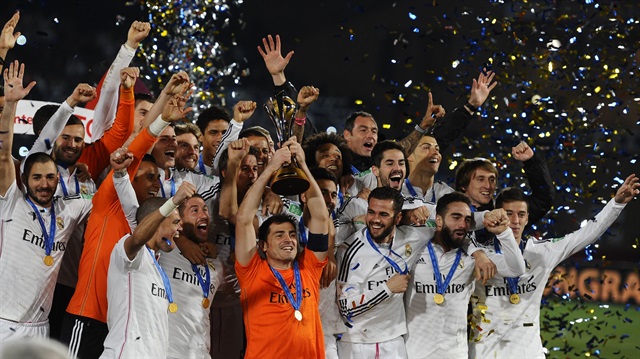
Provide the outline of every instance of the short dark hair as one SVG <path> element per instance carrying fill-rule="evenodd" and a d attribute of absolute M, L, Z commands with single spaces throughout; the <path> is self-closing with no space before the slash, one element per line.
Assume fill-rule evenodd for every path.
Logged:
<path fill-rule="evenodd" d="M 55 161 L 52 156 L 46 153 L 42 152 L 34 152 L 36 153 L 29 154 L 27 158 L 24 160 L 23 175 L 24 176 L 23 183 L 27 184 L 26 178 L 27 180 L 30 175 L 31 170 L 35 163 L 46 163 L 51 162 L 55 164 Z M 57 165 L 56 170 L 57 172 Z"/>
<path fill-rule="evenodd" d="M 337 186 L 339 182 L 337 178 L 331 172 L 324 168 L 318 167 L 314 167 L 310 169 L 310 172 L 313 177 L 316 181 L 321 180 L 329 180 L 333 182 L 334 182 Z"/>
<path fill-rule="evenodd" d="M 155 158 L 150 154 L 144 154 L 141 160 L 141 162 L 150 162 L 154 164 L 157 164 Z"/>
<path fill-rule="evenodd" d="M 35 113 L 32 119 L 32 125 L 34 134 L 38 136 L 47 123 L 56 112 L 59 109 L 60 105 L 48 104 L 39 108 Z M 73 125 L 78 124 L 84 125 L 80 119 L 75 115 L 71 114 L 65 126 Z"/>
<path fill-rule="evenodd" d="M 456 170 L 455 177 L 455 190 L 458 191 L 465 192 L 471 180 L 473 175 L 477 169 L 482 169 L 489 172 L 494 173 L 498 178 L 498 171 L 491 161 L 487 159 L 479 157 L 465 160 L 460 164 Z"/>
<path fill-rule="evenodd" d="M 368 204 L 372 198 L 383 200 L 393 200 L 394 215 L 401 212 L 404 202 L 404 198 L 401 193 L 401 192 L 390 187 L 382 186 L 383 187 L 378 187 L 372 190 L 368 198 Z"/>
<path fill-rule="evenodd" d="M 505 203 L 508 203 L 520 201 L 527 203 L 527 212 L 529 207 L 529 202 L 528 198 L 520 188 L 514 187 L 506 187 L 500 191 L 495 200 L 495 208 L 502 208 Z"/>
<path fill-rule="evenodd" d="M 336 133 L 321 132 L 306 138 L 303 143 L 302 146 L 305 153 L 305 161 L 310 168 L 318 166 L 315 155 L 317 150 L 322 144 L 330 143 L 336 146 L 340 150 L 342 157 L 343 171 L 342 175 L 351 174 L 352 154 L 344 138 Z"/>
<path fill-rule="evenodd" d="M 225 176 L 222 176 L 222 170 L 226 171 L 228 164 L 229 155 L 228 154 L 228 147 L 227 147 L 220 153 L 220 157 L 218 163 L 218 168 L 222 179 Z M 252 146 L 249 146 L 249 151 L 246 155 L 252 155 L 257 158 L 258 158 L 260 154 L 258 150 Z"/>
<path fill-rule="evenodd" d="M 137 106 L 139 102 L 144 101 L 149 102 L 153 104 L 156 100 L 154 96 L 153 95 L 149 93 L 144 93 L 140 92 L 134 94 L 135 102 L 134 106 Z"/>
<path fill-rule="evenodd" d="M 380 168 L 383 157 L 385 152 L 389 150 L 398 150 L 403 153 L 404 160 L 406 164 L 406 155 L 402 146 L 396 142 L 391 140 L 385 140 L 383 141 L 377 142 L 373 149 L 371 153 L 372 165 Z"/>
<path fill-rule="evenodd" d="M 447 211 L 450 204 L 456 202 L 462 202 L 466 204 L 471 208 L 471 202 L 469 198 L 462 192 L 455 191 L 444 195 L 439 199 L 437 201 L 436 210 L 436 214 L 444 217 Z"/>
<path fill-rule="evenodd" d="M 82 122 L 77 116 L 72 114 L 67 121 L 65 125 L 66 128 L 66 126 L 75 125 L 82 125 L 84 129 L 84 125 Z"/>
<path fill-rule="evenodd" d="M 352 132 L 354 127 L 355 121 L 357 117 L 367 117 L 373 119 L 373 115 L 367 112 L 363 111 L 356 111 L 351 114 L 347 118 L 344 123 L 344 130 L 346 130 L 350 132 Z"/>
<path fill-rule="evenodd" d="M 139 225 L 143 219 L 147 216 L 160 208 L 167 200 L 167 199 L 161 197 L 149 197 L 141 203 L 140 207 L 137 209 L 136 216 L 136 221 Z"/>
<path fill-rule="evenodd" d="M 275 214 L 266 219 L 260 226 L 258 232 L 258 240 L 266 241 L 271 229 L 270 226 L 273 224 L 291 223 L 294 229 L 296 229 L 296 223 L 295 219 L 291 216 L 287 214 L 283 213 L 278 213 L 280 214 Z"/>
<path fill-rule="evenodd" d="M 197 119 L 195 123 L 198 127 L 203 134 L 211 121 L 223 120 L 228 123 L 232 120 L 230 113 L 223 107 L 218 105 L 212 105 L 204 110 L 199 114 Z"/>

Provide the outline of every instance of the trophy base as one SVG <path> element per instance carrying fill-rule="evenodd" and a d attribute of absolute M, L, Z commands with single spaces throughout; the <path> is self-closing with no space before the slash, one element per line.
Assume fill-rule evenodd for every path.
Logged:
<path fill-rule="evenodd" d="M 308 190 L 310 186 L 309 181 L 303 171 L 299 168 L 291 166 L 281 168 L 273 174 L 270 187 L 273 192 L 279 195 L 286 196 L 298 195 Z"/>

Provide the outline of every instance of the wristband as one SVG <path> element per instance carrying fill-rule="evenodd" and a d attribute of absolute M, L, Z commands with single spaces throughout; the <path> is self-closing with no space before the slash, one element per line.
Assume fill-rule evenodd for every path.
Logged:
<path fill-rule="evenodd" d="M 422 134 L 423 135 L 425 135 L 426 134 L 428 130 L 427 129 L 423 129 L 423 128 L 418 125 L 420 124 L 416 124 L 414 128 L 414 130 Z"/>
<path fill-rule="evenodd" d="M 472 105 L 468 102 L 465 105 L 466 107 L 474 113 L 476 113 L 478 111 L 478 107 L 476 107 Z"/>
<path fill-rule="evenodd" d="M 121 178 L 125 177 L 128 173 L 126 170 L 124 171 L 114 171 L 113 176 L 115 178 Z"/>
<path fill-rule="evenodd" d="M 306 117 L 299 118 L 295 117 L 297 118 L 294 118 L 294 123 L 299 126 L 304 126 L 306 122 Z"/>
<path fill-rule="evenodd" d="M 178 207 L 172 202 L 173 197 L 170 197 L 159 209 L 160 213 L 166 218 L 167 217 Z"/>
<path fill-rule="evenodd" d="M 156 137 L 158 137 L 162 131 L 170 124 L 162 119 L 161 116 L 157 116 L 159 117 L 153 121 L 148 127 L 149 132 L 155 136 Z"/>

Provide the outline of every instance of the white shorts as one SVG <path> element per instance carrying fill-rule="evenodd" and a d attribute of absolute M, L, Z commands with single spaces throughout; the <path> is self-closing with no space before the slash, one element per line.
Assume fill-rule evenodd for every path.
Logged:
<path fill-rule="evenodd" d="M 406 348 L 404 339 L 402 336 L 388 341 L 377 343 L 353 343 L 341 341 L 337 341 L 338 351 L 339 358 L 399 358 L 407 358 Z"/>
<path fill-rule="evenodd" d="M 3 343 L 10 340 L 26 338 L 39 337 L 49 338 L 49 324 L 48 319 L 42 322 L 30 323 L 19 323 L 2 319 L 0 317 L 0 342 Z"/>

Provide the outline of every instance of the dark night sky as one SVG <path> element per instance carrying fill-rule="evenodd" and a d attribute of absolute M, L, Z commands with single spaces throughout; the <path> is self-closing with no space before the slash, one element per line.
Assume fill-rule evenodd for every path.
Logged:
<path fill-rule="evenodd" d="M 329 1 L 248 1 L 232 10 L 234 22 L 220 39 L 234 37 L 236 44 L 226 43 L 224 59 L 247 69 L 239 84 L 226 86 L 224 92 L 236 91 L 239 99 L 250 99 L 262 104 L 271 93 L 271 80 L 256 49 L 266 34 L 281 34 L 284 51 L 296 51 L 285 74 L 296 86 L 313 85 L 321 89 L 320 99 L 312 107 L 312 117 L 319 130 L 331 125 L 341 130 L 342 122 L 350 112 L 361 109 L 373 113 L 379 125 L 390 124 L 392 128 L 381 130 L 386 138 L 402 137 L 413 126 L 403 123 L 408 118 L 420 118 L 430 89 L 436 101 L 450 111 L 465 101 L 473 77 L 492 59 L 499 83 L 485 106 L 485 117 L 473 123 L 454 147 L 446 151 L 438 179 L 450 182 L 455 172 L 448 168 L 451 161 L 477 156 L 492 158 L 506 167 L 500 171 L 513 174 L 500 185 L 514 185 L 520 179 L 520 166 L 505 156 L 517 139 L 531 137 L 529 143 L 547 159 L 559 189 L 554 211 L 547 216 L 556 224 L 542 227 L 546 233 L 560 235 L 576 229 L 581 221 L 594 215 L 601 207 L 598 197 L 608 199 L 612 193 L 613 178 L 640 172 L 637 160 L 640 151 L 638 102 L 640 82 L 633 73 L 638 71 L 639 9 L 634 1 L 600 1 L 598 9 L 584 1 L 545 1 L 533 11 L 514 1 L 407 1 L 399 2 Z M 28 75 L 39 82 L 29 98 L 62 102 L 79 82 L 97 83 L 124 41 L 130 22 L 149 18 L 137 1 L 4 1 L 0 13 L 0 21 L 5 22 L 16 8 L 23 12 L 18 28 L 29 41 L 10 52 L 9 58 L 25 61 Z M 632 221 L 640 215 L 640 201 L 634 200 L 604 237 L 606 244 L 597 252 L 608 257 L 638 262 L 640 227 Z M 553 99 L 542 107 L 532 106 L 530 99 L 535 94 Z M 247 123 L 271 126 L 262 110 Z M 549 51 L 545 43 L 557 37 L 564 45 L 557 51 Z M 551 60 L 558 69 L 551 75 L 546 67 Z M 236 100 L 227 96 L 226 106 L 230 108 Z M 620 68 L 619 74 L 612 79 L 612 68 Z M 568 121 L 580 123 L 585 116 L 584 124 L 569 126 Z M 554 117 L 565 110 L 568 118 Z M 456 68 L 451 65 L 456 60 L 461 62 Z M 615 99 L 617 106 L 606 106 Z M 624 19 L 637 19 L 629 24 Z"/>

